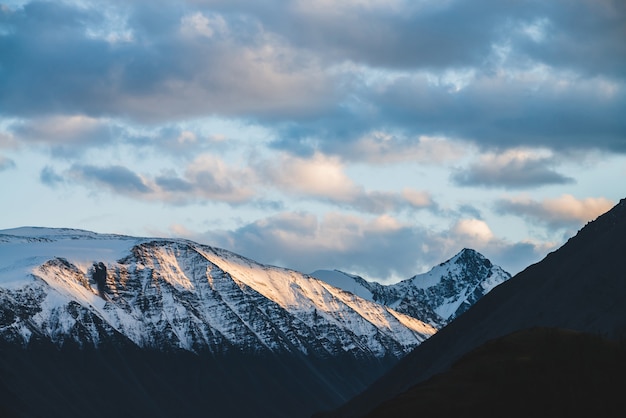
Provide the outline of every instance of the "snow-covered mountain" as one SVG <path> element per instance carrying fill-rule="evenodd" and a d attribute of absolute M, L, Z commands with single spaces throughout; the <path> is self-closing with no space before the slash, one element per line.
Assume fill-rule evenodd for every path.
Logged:
<path fill-rule="evenodd" d="M 344 284 L 322 280 L 291 270 L 260 264 L 230 252 L 181 239 L 156 239 L 101 234 L 73 229 L 19 228 L 0 232 L 0 415 L 81 417 L 134 416 L 168 417 L 173 416 L 238 416 L 307 417 L 317 411 L 334 408 L 362 391 L 403 356 L 437 331 L 437 321 L 425 322 L 392 309 L 392 305 L 406 310 L 422 291 L 432 296 L 420 309 L 430 312 L 469 293 L 457 278 L 472 270 L 465 264 L 449 271 L 435 297 L 429 293 L 433 287 L 409 285 L 413 279 L 388 288 L 335 272 Z"/>
<path fill-rule="evenodd" d="M 185 240 L 137 238 L 66 229 L 19 228 L 0 232 L 0 338 L 26 346 L 32 338 L 49 340 L 61 347 L 67 340 L 83 346 L 98 346 L 104 341 L 130 341 L 141 348 L 217 353 L 232 350 L 248 352 L 299 353 L 322 358 L 348 354 L 358 358 L 401 357 L 436 331 L 435 327 L 387 307 L 332 286 L 324 281 L 291 270 L 263 265 L 230 252 Z"/>
<path fill-rule="evenodd" d="M 510 274 L 492 263 L 480 253 L 470 249 L 463 249 L 458 254 L 427 272 L 392 285 L 384 285 L 374 282 L 369 282 L 361 277 L 334 270 L 319 270 L 312 273 L 313 276 L 332 285 L 353 293 L 367 300 L 374 301 L 421 320 L 437 328 L 441 328 L 464 312 L 492 289 L 510 278 Z"/>

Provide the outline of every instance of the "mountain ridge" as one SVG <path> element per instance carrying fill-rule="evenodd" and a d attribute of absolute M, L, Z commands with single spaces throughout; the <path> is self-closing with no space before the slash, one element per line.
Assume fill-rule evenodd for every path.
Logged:
<path fill-rule="evenodd" d="M 425 321 L 439 329 L 457 317 L 496 286 L 512 277 L 500 267 L 492 264 L 488 259 L 475 250 L 464 248 L 451 258 L 434 267 L 429 271 L 390 285 L 384 285 L 377 282 L 370 282 L 359 276 L 342 272 L 338 270 L 330 271 L 319 270 L 310 274 L 336 286 L 392 308 L 397 311 Z"/>
<path fill-rule="evenodd" d="M 140 346 L 154 346 L 164 342 L 154 341 L 155 335 L 165 335 L 171 346 L 195 351 L 199 344 L 218 351 L 227 342 L 247 348 L 276 349 L 280 347 L 325 355 L 331 352 L 362 351 L 378 357 L 391 355 L 397 358 L 436 331 L 414 319 L 333 288 L 325 283 L 291 270 L 262 265 L 228 251 L 200 245 L 188 240 L 137 238 L 60 229 L 37 233 L 44 241 L 22 242 L 35 237 L 25 228 L 14 243 L 13 234 L 4 234 L 4 267 L 0 281 L 5 299 L 17 298 L 25 302 L 24 292 L 32 294 L 31 301 L 50 312 L 22 319 L 12 327 L 3 327 L 2 332 L 21 336 L 26 340 L 31 333 L 47 333 L 53 339 L 78 323 L 70 317 L 78 312 L 63 316 L 62 304 L 77 303 L 81 315 L 87 315 L 91 324 L 98 322 L 88 340 L 96 346 L 101 334 L 121 333 Z M 33 246 L 35 256 L 22 254 Z M 58 319 L 56 324 L 46 321 L 47 317 Z M 324 332 L 324 339 L 316 338 Z M 342 333 L 342 327 L 351 331 Z"/>
<path fill-rule="evenodd" d="M 161 239 L 97 233 L 73 229 L 19 228 L 0 232 L 0 404 L 16 416 L 109 416 L 125 410 L 128 415 L 166 417 L 178 414 L 193 416 L 209 410 L 220 416 L 306 417 L 319 410 L 336 407 L 360 392 L 408 352 L 438 331 L 434 326 L 296 271 L 261 264 L 231 252 L 181 239 Z M 109 394 L 110 400 L 93 394 Z M 244 392 L 247 402 L 240 402 Z"/>
<path fill-rule="evenodd" d="M 536 327 L 560 328 L 595 334 L 614 339 L 624 338 L 626 334 L 626 305 L 622 304 L 626 293 L 626 239 L 626 199 L 622 199 L 615 207 L 586 225 L 560 248 L 552 252 L 539 262 L 528 267 L 502 285 L 495 288 L 466 312 L 404 358 L 388 372 L 365 391 L 334 412 L 319 416 L 355 417 L 364 415 L 375 406 L 404 392 L 413 386 L 437 374 L 449 369 L 452 364 L 466 353 L 493 339 L 508 335 L 516 331 Z"/>

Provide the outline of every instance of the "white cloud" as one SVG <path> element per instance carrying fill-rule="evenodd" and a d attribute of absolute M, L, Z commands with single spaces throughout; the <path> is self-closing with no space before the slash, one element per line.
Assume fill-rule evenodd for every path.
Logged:
<path fill-rule="evenodd" d="M 439 164 L 459 159 L 467 153 L 468 144 L 464 144 L 441 137 L 427 136 L 421 136 L 417 138 L 405 138 L 383 131 L 373 131 L 353 142 L 345 145 L 341 152 L 347 160 L 364 161 L 374 164 L 390 164 L 402 162 L 417 162 L 423 164 Z"/>
<path fill-rule="evenodd" d="M 452 228 L 453 233 L 462 237 L 472 243 L 471 247 L 482 246 L 495 238 L 491 230 L 485 221 L 476 219 L 461 219 Z"/>
<path fill-rule="evenodd" d="M 402 192 L 402 197 L 413 206 L 417 208 L 422 207 L 428 207 L 434 205 L 432 197 L 428 192 L 423 191 L 419 191 L 409 188 L 405 188 Z"/>
<path fill-rule="evenodd" d="M 408 208 L 416 209 L 434 207 L 434 203 L 430 193 L 409 188 L 405 188 L 402 192 L 372 191 L 367 191 L 361 186 L 356 184 L 345 172 L 346 168 L 343 162 L 337 157 L 316 153 L 309 158 L 305 158 L 284 154 L 274 160 L 269 160 L 257 166 L 260 176 L 269 188 L 276 188 L 286 193 L 302 196 L 369 213 L 378 214 L 398 211 Z"/>
<path fill-rule="evenodd" d="M 310 158 L 303 158 L 284 154 L 275 161 L 268 161 L 265 166 L 264 171 L 272 183 L 286 190 L 305 195 L 326 198 L 341 202 L 346 202 L 355 198 L 361 191 L 345 173 L 345 167 L 338 157 L 329 157 L 318 152 Z"/>
<path fill-rule="evenodd" d="M 213 13 L 214 14 L 205 15 L 201 12 L 197 12 L 185 15 L 181 19 L 181 25 L 180 30 L 182 35 L 190 37 L 201 36 L 208 38 L 213 38 L 214 36 L 225 35 L 228 31 L 228 25 L 225 19 L 221 15 Z"/>

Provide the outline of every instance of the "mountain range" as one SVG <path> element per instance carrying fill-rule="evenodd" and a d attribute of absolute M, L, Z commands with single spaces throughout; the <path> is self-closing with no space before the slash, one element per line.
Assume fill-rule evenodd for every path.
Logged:
<path fill-rule="evenodd" d="M 313 276 L 366 299 L 391 307 L 397 311 L 422 320 L 439 329 L 460 315 L 496 286 L 512 277 L 501 268 L 492 264 L 488 259 L 474 250 L 465 248 L 450 259 L 427 272 L 392 285 L 383 285 L 379 283 L 367 281 L 361 277 L 339 271 L 319 270 L 312 273 Z"/>
<path fill-rule="evenodd" d="M 457 416 L 461 411 L 472 416 L 511 416 L 548 415 L 553 412 L 552 416 L 625 416 L 626 405 L 618 389 L 626 386 L 624 352 L 626 330 L 626 198 L 612 209 L 586 225 L 560 248 L 496 288 L 468 310 L 414 350 L 365 391 L 337 410 L 324 416 L 341 417 L 376 416 L 411 416 L 417 410 L 440 412 L 428 416 Z M 463 388 L 477 392 L 487 389 L 481 376 L 488 376 L 491 386 L 499 389 L 470 398 L 462 396 Z M 550 393 L 539 396 L 535 389 L 549 387 Z M 498 394 L 503 394 L 509 403 L 497 402 Z"/>
<path fill-rule="evenodd" d="M 511 277 L 473 250 L 465 250 L 428 272 L 392 286 L 385 286 L 342 273 L 337 273 L 370 291 L 371 297 L 364 298 L 332 284 L 337 280 L 322 280 L 292 270 L 264 265 L 224 250 L 179 239 L 139 238 L 69 229 L 21 228 L 0 231 L 0 292 L 1 404 L 5 416 L 101 416 L 122 411 L 127 415 L 195 415 L 206 409 L 227 416 L 307 416 L 316 411 L 339 405 L 366 388 L 368 384 L 492 288 Z"/>

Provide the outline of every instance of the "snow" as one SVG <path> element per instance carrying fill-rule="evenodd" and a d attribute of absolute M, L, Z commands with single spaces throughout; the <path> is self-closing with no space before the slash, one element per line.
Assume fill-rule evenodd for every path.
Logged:
<path fill-rule="evenodd" d="M 378 332 L 383 331 L 393 334 L 403 345 L 413 346 L 425 339 L 425 335 L 417 335 L 423 331 L 428 337 L 436 331 L 422 322 L 398 313 L 396 315 L 390 314 L 387 308 L 340 289 L 317 279 L 291 270 L 262 265 L 231 253 L 204 251 L 197 249 L 211 262 L 230 275 L 303 319 L 314 310 L 321 315 L 343 327 L 349 326 L 357 335 L 371 337 Z M 400 314 L 402 321 L 397 318 Z M 375 343 L 371 338 L 370 343 Z"/>
<path fill-rule="evenodd" d="M 0 230 L 0 286 L 13 289 L 21 286 L 27 281 L 32 281 L 29 275 L 34 269 L 47 261 L 56 257 L 71 259 L 74 264 L 85 272 L 95 261 L 101 261 L 105 263 L 112 263 L 128 254 L 129 250 L 137 243 L 138 239 L 127 237 L 103 236 L 99 239 L 83 239 L 87 237 L 94 238 L 95 234 L 83 231 L 54 229 L 50 230 L 39 228 L 18 228 L 9 230 Z M 35 232 L 44 233 L 38 237 Z M 40 240 L 33 240 L 36 236 Z"/>
<path fill-rule="evenodd" d="M 77 319 L 66 309 L 69 302 L 77 302 L 90 314 L 100 318 L 109 331 L 116 330 L 140 346 L 157 347 L 165 343 L 191 351 L 202 345 L 215 350 L 226 340 L 239 347 L 263 350 L 299 350 L 304 353 L 322 348 L 330 353 L 358 351 L 379 356 L 398 355 L 398 344 L 405 353 L 438 331 L 435 327 L 375 302 L 372 292 L 382 286 L 367 288 L 355 277 L 339 271 L 319 270 L 309 275 L 283 268 L 263 265 L 230 252 L 184 240 L 136 238 L 117 235 L 107 235 L 72 229 L 52 229 L 27 227 L 0 231 L 0 289 L 10 292 L 19 292 L 30 286 L 46 296 L 39 302 L 42 311 L 33 317 L 33 324 L 18 321 L 13 325 L 27 341 L 34 325 L 37 332 L 47 335 L 63 335 L 71 330 Z M 435 267 L 432 271 L 397 284 L 396 294 L 388 299 L 410 295 L 409 289 L 426 289 L 439 284 L 443 275 L 456 275 L 461 267 L 450 263 Z M 103 294 L 91 278 L 90 270 L 95 262 L 103 262 L 107 268 L 109 293 Z M 470 290 L 466 287 L 464 293 L 438 304 L 436 312 L 446 317 L 454 313 Z M 481 285 L 489 289 L 503 281 L 496 273 Z M 95 342 L 101 336 L 93 323 L 85 324 Z"/>
<path fill-rule="evenodd" d="M 442 277 L 451 274 L 455 275 L 459 271 L 459 267 L 455 263 L 456 257 L 445 263 L 434 267 L 428 272 L 414 276 L 414 277 L 408 280 L 410 282 L 411 286 L 417 289 L 426 289 L 435 286 L 441 282 Z"/>
<path fill-rule="evenodd" d="M 494 288 L 505 281 L 506 273 L 501 270 L 500 268 L 496 268 L 496 271 L 484 281 L 480 284 L 485 292 L 485 293 L 490 292 Z"/>

